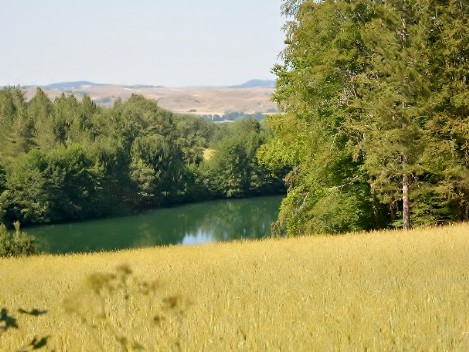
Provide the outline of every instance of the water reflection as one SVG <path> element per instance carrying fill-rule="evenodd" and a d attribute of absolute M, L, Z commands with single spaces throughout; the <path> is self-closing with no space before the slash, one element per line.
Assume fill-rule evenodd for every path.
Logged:
<path fill-rule="evenodd" d="M 205 243 L 212 242 L 216 240 L 213 236 L 202 232 L 199 233 L 195 235 L 190 234 L 186 234 L 183 239 L 181 244 L 186 245 L 192 245 Z"/>
<path fill-rule="evenodd" d="M 26 229 L 27 232 L 36 236 L 41 251 L 51 253 L 88 252 L 173 244 L 191 245 L 215 241 L 225 241 L 243 238 L 261 238 L 269 235 L 270 225 L 276 218 L 281 200 L 280 196 L 233 200 L 228 200 L 191 204 L 172 208 L 155 210 L 132 216 L 75 223 L 44 226 Z"/>

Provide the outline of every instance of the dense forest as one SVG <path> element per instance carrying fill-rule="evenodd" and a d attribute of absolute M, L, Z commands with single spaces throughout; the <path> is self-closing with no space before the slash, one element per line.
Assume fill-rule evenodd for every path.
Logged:
<path fill-rule="evenodd" d="M 407 229 L 412 226 L 441 224 L 469 219 L 469 3 L 465 1 L 410 0 L 402 1 L 344 0 L 332 1 L 284 0 L 282 8 L 287 18 L 285 48 L 281 56 L 283 61 L 272 69 L 278 77 L 274 99 L 284 113 L 270 118 L 269 124 L 276 134 L 260 151 L 263 162 L 272 167 L 288 167 L 292 170 L 286 178 L 288 193 L 282 204 L 277 229 L 288 234 L 335 232 L 380 228 L 393 226 Z"/>
<path fill-rule="evenodd" d="M 145 208 L 165 206 L 178 203 L 225 197 L 242 197 L 283 191 L 282 174 L 273 172 L 259 164 L 256 156 L 258 148 L 270 138 L 270 134 L 259 120 L 247 119 L 228 124 L 215 124 L 190 115 L 177 115 L 158 107 L 155 101 L 136 95 L 131 96 L 127 101 L 117 101 L 111 109 L 98 106 L 87 96 L 80 100 L 73 96 L 64 94 L 53 101 L 39 88 L 31 100 L 27 102 L 20 87 L 7 87 L 0 90 L 0 222 L 11 224 L 18 220 L 22 225 L 84 219 L 128 213 Z"/>

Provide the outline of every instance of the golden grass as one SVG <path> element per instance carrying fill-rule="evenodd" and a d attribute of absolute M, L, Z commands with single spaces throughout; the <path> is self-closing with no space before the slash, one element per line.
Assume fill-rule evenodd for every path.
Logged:
<path fill-rule="evenodd" d="M 307 237 L 184 247 L 154 248 L 110 253 L 58 256 L 46 256 L 0 260 L 0 306 L 14 312 L 20 308 L 50 309 L 47 314 L 36 318 L 17 317 L 21 330 L 10 330 L 0 335 L 0 351 L 10 351 L 21 347 L 34 336 L 52 335 L 49 345 L 60 351 L 94 351 L 95 347 L 89 333 L 77 319 L 64 313 L 62 300 L 77 291 L 82 281 L 92 273 L 113 271 L 119 264 L 128 264 L 139 278 L 148 280 L 159 279 L 162 284 L 162 295 L 178 294 L 192 301 L 182 324 L 180 340 L 183 351 L 469 351 L 469 224 L 459 224 L 454 226 L 417 230 L 406 233 L 394 231 L 336 236 Z M 136 320 L 147 313 L 152 302 L 143 300 L 131 300 L 131 311 L 139 312 L 128 318 L 127 324 L 137 326 Z M 148 331 L 144 326 L 138 334 L 157 338 L 155 327 Z M 162 337 L 151 350 L 169 350 L 168 345 L 158 345 Z M 117 350 L 113 341 L 105 341 L 107 351 Z"/>
<path fill-rule="evenodd" d="M 210 160 L 214 154 L 216 150 L 215 149 L 205 148 L 203 152 L 203 156 L 204 160 Z"/>

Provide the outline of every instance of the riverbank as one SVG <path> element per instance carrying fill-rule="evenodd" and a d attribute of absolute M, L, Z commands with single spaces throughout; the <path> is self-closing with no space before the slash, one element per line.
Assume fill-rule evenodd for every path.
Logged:
<path fill-rule="evenodd" d="M 371 350 L 435 350 L 460 351 L 469 349 L 469 277 L 467 270 L 469 247 L 469 223 L 407 232 L 391 231 L 351 235 L 309 237 L 154 248 L 108 253 L 4 259 L 0 259 L 0 306 L 15 315 L 20 328 L 0 333 L 0 350 L 17 350 L 34 337 L 49 336 L 48 345 L 60 351 L 96 351 L 95 335 L 106 351 L 119 350 L 103 321 L 95 321 L 96 329 L 87 329 L 76 315 L 65 313 L 64 298 L 92 296 L 90 289 L 81 287 L 83 280 L 98 272 L 114 272 L 118 265 L 127 265 L 134 272 L 130 278 L 149 281 L 159 280 L 155 295 L 136 296 L 142 292 L 129 290 L 130 297 L 111 296 L 104 303 L 110 305 L 107 319 L 122 335 L 145 344 L 153 343 L 165 350 L 180 346 L 183 351 L 254 350 Z M 161 302 L 179 307 L 176 315 L 163 320 L 157 311 L 166 312 Z M 19 308 L 47 310 L 46 314 L 36 316 L 18 314 Z M 86 300 L 86 309 L 98 308 L 98 301 Z M 81 303 L 71 300 L 76 310 Z M 159 350 L 154 345 L 148 350 Z"/>
<path fill-rule="evenodd" d="M 268 237 L 270 233 L 271 223 L 276 220 L 283 195 L 235 199 L 225 199 L 191 203 L 167 208 L 154 209 L 128 216 L 40 226 L 24 229 L 28 233 L 35 237 L 39 251 L 52 254 L 57 254 L 110 251 L 167 245 L 185 244 L 195 244 L 243 239 L 256 239 Z"/>

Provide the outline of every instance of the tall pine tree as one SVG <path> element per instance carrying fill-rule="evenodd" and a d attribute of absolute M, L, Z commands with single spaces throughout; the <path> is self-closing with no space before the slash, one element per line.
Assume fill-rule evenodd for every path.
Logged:
<path fill-rule="evenodd" d="M 428 34 L 430 27 L 429 11 L 425 1 L 377 1 L 372 4 L 375 18 L 362 29 L 364 42 L 369 50 L 368 68 L 360 77 L 359 99 L 356 104 L 362 109 L 362 113 L 354 116 L 351 125 L 352 129 L 359 131 L 361 138 L 358 145 L 364 156 L 364 167 L 370 177 L 370 183 L 373 190 L 383 202 L 389 204 L 393 218 L 399 209 L 402 213 L 402 228 L 410 229 L 411 187 L 418 187 L 417 175 L 423 172 L 421 160 L 425 145 L 423 134 L 428 112 L 428 100 L 430 95 Z"/>

